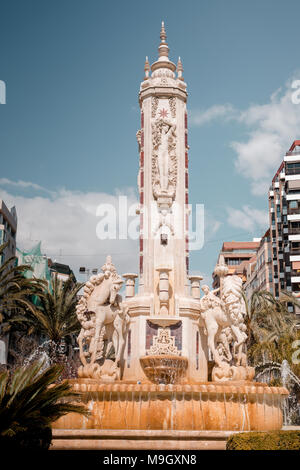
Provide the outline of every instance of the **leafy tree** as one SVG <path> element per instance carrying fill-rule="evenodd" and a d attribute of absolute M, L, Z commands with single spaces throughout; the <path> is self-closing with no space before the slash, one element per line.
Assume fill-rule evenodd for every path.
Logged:
<path fill-rule="evenodd" d="M 277 300 L 269 291 L 255 291 L 252 296 L 249 302 L 246 301 L 246 318 L 248 330 L 248 352 L 251 360 L 254 364 L 275 362 L 280 363 L 285 359 L 287 359 L 295 373 L 300 373 L 299 366 L 292 361 L 292 356 L 295 351 L 293 348 L 293 343 L 299 336 L 299 331 L 296 322 L 295 315 L 288 310 L 288 304 L 300 306 L 298 299 L 294 297 L 292 293 L 284 292 Z"/>

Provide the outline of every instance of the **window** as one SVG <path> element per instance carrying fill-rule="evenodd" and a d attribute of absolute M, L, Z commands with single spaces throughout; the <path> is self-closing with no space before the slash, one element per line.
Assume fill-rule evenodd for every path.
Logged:
<path fill-rule="evenodd" d="M 298 202 L 296 201 L 290 201 L 289 204 L 289 208 L 292 209 L 297 209 L 298 207 Z"/>

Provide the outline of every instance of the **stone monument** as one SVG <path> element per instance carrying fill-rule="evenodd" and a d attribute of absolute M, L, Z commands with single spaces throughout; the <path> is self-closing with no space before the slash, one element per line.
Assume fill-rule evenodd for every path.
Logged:
<path fill-rule="evenodd" d="M 77 315 L 82 327 L 78 339 L 82 365 L 78 371 L 78 378 L 73 383 L 74 389 L 83 392 L 92 415 L 89 419 L 74 415 L 63 417 L 56 423 L 55 428 L 72 429 L 185 431 L 183 432 L 214 430 L 223 431 L 280 429 L 282 425 L 281 402 L 287 394 L 287 389 L 254 382 L 254 369 L 247 365 L 246 346 L 245 306 L 242 294 L 242 280 L 237 276 L 230 276 L 223 259 L 214 270 L 220 278 L 220 289 L 211 292 L 208 286 L 202 286 L 203 296 L 199 296 L 201 276 L 189 276 L 188 203 L 188 165 L 187 86 L 183 78 L 183 67 L 179 57 L 177 66 L 170 60 L 164 24 L 162 23 L 158 60 L 151 65 L 146 57 L 144 79 L 140 85 L 139 99 L 141 122 L 137 135 L 139 154 L 138 184 L 140 201 L 139 275 L 132 273 L 124 273 L 126 288 L 124 300 L 119 293 L 123 281 L 109 256 L 100 274 L 94 276 L 85 284 L 84 293 L 77 306 Z M 212 382 L 208 382 L 209 350 L 215 363 L 212 373 Z"/>

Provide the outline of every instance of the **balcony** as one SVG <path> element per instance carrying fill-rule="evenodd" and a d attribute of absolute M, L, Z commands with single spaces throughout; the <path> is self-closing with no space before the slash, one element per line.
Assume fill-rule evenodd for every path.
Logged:
<path fill-rule="evenodd" d="M 291 257 L 294 256 L 292 257 L 296 256 L 300 256 L 300 250 L 298 249 L 291 249 L 290 254 L 290 258 L 292 261 Z"/>
<path fill-rule="evenodd" d="M 300 234 L 300 227 L 296 228 L 294 228 L 290 227 L 289 230 L 289 235 L 296 235 Z"/>
<path fill-rule="evenodd" d="M 289 208 L 288 215 L 288 216 L 291 215 L 298 215 L 300 212 L 300 208 L 298 207 L 294 208 Z"/>
<path fill-rule="evenodd" d="M 287 220 L 290 222 L 295 221 L 300 221 L 300 213 L 298 212 L 299 213 L 290 214 L 287 216 Z M 299 209 L 298 210 L 299 212 Z"/>
<path fill-rule="evenodd" d="M 286 168 L 286 174 L 287 176 L 292 175 L 299 175 L 299 179 L 300 177 L 300 169 L 298 168 Z"/>

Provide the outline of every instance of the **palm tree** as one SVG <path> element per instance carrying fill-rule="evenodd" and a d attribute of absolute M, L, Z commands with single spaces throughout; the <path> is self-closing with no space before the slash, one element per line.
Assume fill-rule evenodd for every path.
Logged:
<path fill-rule="evenodd" d="M 246 301 L 247 321 L 248 327 L 252 332 L 255 341 L 277 342 L 282 337 L 287 335 L 293 337 L 296 333 L 296 323 L 294 315 L 289 312 L 288 308 L 288 304 L 291 303 L 294 305 L 300 306 L 299 302 L 291 293 L 285 293 L 281 294 L 280 298 L 276 299 L 273 294 L 267 291 L 255 291 L 251 297 L 250 302 Z"/>
<path fill-rule="evenodd" d="M 292 347 L 293 341 L 297 338 L 298 334 L 297 326 L 295 316 L 288 309 L 288 304 L 292 304 L 296 306 L 300 306 L 299 301 L 291 293 L 285 292 L 277 300 L 269 291 L 254 291 L 249 302 L 246 301 L 246 317 L 248 329 L 248 338 L 249 356 L 252 361 L 256 363 L 264 363 L 275 362 L 280 363 L 286 358 L 289 362 L 291 367 L 296 371 L 297 367 L 292 363 L 291 358 L 294 351 Z"/>
<path fill-rule="evenodd" d="M 43 281 L 34 278 L 28 279 L 24 277 L 24 273 L 29 270 L 31 270 L 31 266 L 24 265 L 16 266 L 15 263 L 16 257 L 11 257 L 4 262 L 4 263 L 0 265 L 0 322 L 5 321 L 13 309 L 26 309 L 33 311 L 35 307 L 31 301 L 30 297 L 41 290 L 41 286 L 44 285 Z M 7 243 L 0 245 L 0 259 L 2 257 L 7 244 Z"/>
<path fill-rule="evenodd" d="M 51 348 L 50 357 L 51 362 L 60 362 L 59 348 L 63 340 L 69 338 L 80 330 L 80 324 L 77 317 L 75 308 L 78 300 L 77 295 L 83 284 L 77 284 L 70 278 L 66 281 L 61 281 L 56 275 L 43 292 L 38 293 L 39 297 L 39 301 L 35 309 L 28 309 L 22 314 L 17 314 L 12 317 L 10 323 L 17 323 L 25 325 L 29 334 L 34 332 L 45 335 L 49 340 Z"/>
<path fill-rule="evenodd" d="M 62 371 L 62 366 L 54 365 L 45 370 L 43 362 L 36 362 L 29 366 L 18 368 L 12 375 L 7 371 L 0 374 L 0 449 L 15 448 L 48 448 L 52 440 L 51 423 L 67 413 L 71 412 L 80 413 L 88 417 L 89 413 L 85 407 L 75 403 L 81 395 L 73 391 L 67 380 L 59 384 L 55 384 Z"/>

